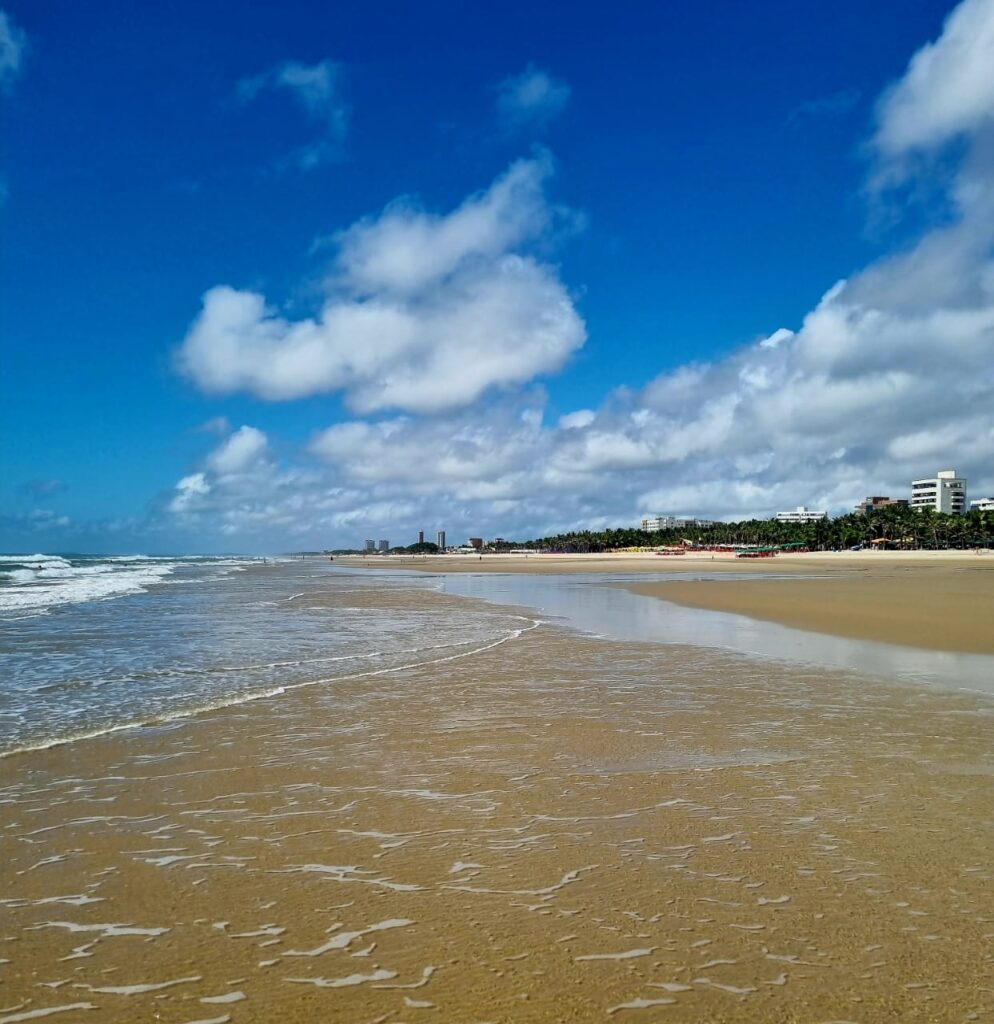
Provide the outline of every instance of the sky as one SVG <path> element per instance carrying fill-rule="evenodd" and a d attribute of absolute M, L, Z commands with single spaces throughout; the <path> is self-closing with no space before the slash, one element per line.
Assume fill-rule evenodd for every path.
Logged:
<path fill-rule="evenodd" d="M 454 3 L 228 5 L 204 0 L 155 5 L 0 0 L 0 550 L 107 552 L 277 551 L 359 546 L 366 537 L 411 544 L 418 532 L 524 539 L 566 530 L 635 525 L 647 513 L 761 519 L 802 504 L 840 514 L 869 494 L 908 495 L 911 480 L 951 467 L 968 477 L 970 498 L 994 491 L 994 0 L 875 2 L 792 0 L 606 4 L 509 2 L 491 10 Z"/>

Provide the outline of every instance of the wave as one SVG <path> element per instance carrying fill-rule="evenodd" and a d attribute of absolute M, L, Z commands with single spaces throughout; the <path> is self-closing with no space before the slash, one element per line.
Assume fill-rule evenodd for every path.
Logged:
<path fill-rule="evenodd" d="M 98 567 L 84 567 L 72 572 L 60 571 L 56 578 L 40 570 L 31 579 L 19 574 L 24 571 L 15 571 L 11 581 L 13 585 L 0 588 L 0 614 L 37 614 L 58 606 L 117 597 L 144 592 L 148 587 L 159 582 L 175 570 L 168 564 L 139 569 L 102 570 Z"/>
<path fill-rule="evenodd" d="M 240 571 L 260 560 L 249 556 L 155 556 L 143 554 L 103 556 L 82 556 L 37 553 L 29 555 L 0 554 L 0 618 L 42 614 L 55 607 L 126 596 L 144 592 L 151 586 L 163 582 L 179 568 L 222 567 L 222 574 Z"/>

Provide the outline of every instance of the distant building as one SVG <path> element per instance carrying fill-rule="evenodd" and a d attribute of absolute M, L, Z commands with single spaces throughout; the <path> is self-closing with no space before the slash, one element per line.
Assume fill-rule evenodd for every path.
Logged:
<path fill-rule="evenodd" d="M 478 537 L 470 537 L 468 540 L 468 545 L 473 549 L 478 551 L 482 549 L 483 545 L 483 539 Z"/>
<path fill-rule="evenodd" d="M 374 539 L 365 539 L 363 549 L 365 553 L 371 553 L 375 552 L 376 547 Z"/>
<path fill-rule="evenodd" d="M 439 552 L 444 553 L 446 549 L 446 535 L 444 530 L 439 530 L 437 533 L 437 537 L 436 542 Z"/>
<path fill-rule="evenodd" d="M 385 539 L 381 539 L 378 543 L 378 548 L 380 553 L 387 553 L 389 549 L 389 541 Z"/>
<path fill-rule="evenodd" d="M 855 513 L 863 515 L 879 509 L 889 507 L 907 507 L 909 503 L 907 499 L 896 499 L 884 496 L 868 496 L 862 502 L 855 506 Z"/>
<path fill-rule="evenodd" d="M 822 511 L 809 509 L 805 506 L 801 505 L 790 511 L 780 512 L 776 514 L 775 519 L 780 522 L 791 522 L 795 523 L 804 522 L 813 522 L 827 519 L 827 511 Z"/>
<path fill-rule="evenodd" d="M 994 497 L 988 497 L 984 498 L 976 499 L 970 501 L 969 506 L 970 511 L 977 511 L 994 512 Z"/>
<path fill-rule="evenodd" d="M 417 543 L 420 545 L 424 544 L 424 531 L 419 529 Z"/>
<path fill-rule="evenodd" d="M 957 477 L 955 470 L 940 470 L 935 477 L 916 480 L 912 482 L 911 507 L 917 509 L 929 509 L 948 514 L 963 514 L 966 510 L 966 492 L 967 482 L 966 478 Z"/>
<path fill-rule="evenodd" d="M 642 518 L 641 523 L 641 529 L 646 532 L 656 532 L 661 530 L 700 527 L 709 527 L 714 525 L 714 520 L 701 519 L 694 517 L 662 516 Z"/>

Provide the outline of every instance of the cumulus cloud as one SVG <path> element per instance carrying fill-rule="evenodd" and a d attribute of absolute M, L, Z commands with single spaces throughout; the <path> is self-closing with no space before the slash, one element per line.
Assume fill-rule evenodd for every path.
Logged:
<path fill-rule="evenodd" d="M 522 73 L 505 79 L 497 86 L 496 109 L 501 128 L 509 134 L 527 129 L 540 130 L 565 109 L 571 94 L 570 86 L 564 81 L 555 78 L 547 72 L 530 64 Z"/>
<path fill-rule="evenodd" d="M 939 39 L 923 47 L 914 55 L 904 76 L 882 97 L 879 107 L 879 125 L 874 138 L 875 144 L 885 156 L 895 156 L 911 149 L 935 147 L 958 135 L 990 127 L 994 107 L 994 0 L 963 0 L 949 16 Z"/>
<path fill-rule="evenodd" d="M 294 98 L 307 116 L 320 130 L 320 137 L 302 146 L 281 162 L 285 165 L 293 164 L 302 170 L 309 170 L 338 155 L 348 130 L 350 108 L 342 94 L 343 66 L 328 59 L 311 65 L 290 60 L 282 63 L 258 75 L 242 79 L 237 83 L 237 97 L 242 104 L 250 103 L 266 90 L 282 91 Z"/>
<path fill-rule="evenodd" d="M 377 385 L 356 372 L 344 386 L 357 411 L 402 406 L 409 414 L 353 419 L 316 432 L 306 450 L 284 465 L 258 431 L 245 427 L 206 458 L 198 473 L 179 482 L 174 500 L 223 522 L 226 530 L 252 530 L 269 521 L 290 532 L 311 526 L 330 543 L 355 542 L 371 531 L 402 540 L 419 528 L 447 527 L 451 535 L 526 537 L 567 529 L 634 523 L 642 513 L 698 514 L 722 518 L 764 517 L 801 503 L 842 512 L 869 493 L 907 495 L 911 480 L 952 465 L 969 478 L 972 495 L 994 490 L 994 102 L 956 120 L 962 151 L 951 175 L 943 171 L 949 218 L 910 246 L 829 287 L 800 324 L 778 329 L 718 360 L 687 364 L 660 374 L 641 388 L 611 391 L 597 408 L 579 409 L 547 421 L 545 396 L 518 388 L 501 391 L 470 408 L 439 400 L 395 401 L 392 383 Z M 422 307 L 428 294 L 449 301 L 451 279 L 499 265 L 550 213 L 534 182 L 512 203 L 512 173 L 529 182 L 538 171 L 526 163 L 444 218 L 403 204 L 340 235 L 330 310 L 304 328 L 281 322 L 261 304 L 250 317 L 267 357 L 290 358 L 289 336 L 299 328 L 320 353 L 328 346 L 327 324 L 339 306 L 387 305 L 405 312 Z M 991 6 L 967 0 L 949 18 L 941 38 L 925 47 L 879 108 L 878 140 L 887 137 L 887 160 L 946 145 L 949 129 L 900 134 L 890 121 L 906 116 L 896 97 L 916 95 L 927 112 L 931 90 L 944 97 L 987 48 Z M 371 355 L 387 372 L 413 361 L 412 350 L 399 344 Z M 245 373 L 242 331 L 233 349 L 239 373 Z M 423 265 L 412 256 L 422 244 L 432 255 Z M 958 61 L 939 58 L 955 45 Z M 548 267 L 532 263 L 560 287 Z M 300 373 L 314 374 L 319 358 Z"/>
<path fill-rule="evenodd" d="M 21 71 L 27 46 L 26 34 L 19 28 L 5 11 L 0 10 L 0 90 L 7 90 L 17 78 Z"/>
<path fill-rule="evenodd" d="M 413 516 L 417 505 L 402 496 L 377 494 L 338 484 L 335 473 L 317 465 L 282 465 L 273 457 L 267 436 L 255 427 L 243 426 L 206 455 L 198 470 L 180 479 L 165 498 L 164 509 L 174 522 L 199 538 L 210 537 L 236 538 L 247 547 L 262 545 L 291 546 L 294 542 L 317 547 L 372 528 L 381 531 Z"/>
<path fill-rule="evenodd" d="M 183 513 L 191 510 L 196 507 L 203 507 L 205 503 L 201 500 L 210 494 L 211 488 L 203 471 L 183 477 L 177 484 L 169 508 L 173 513 Z"/>
<path fill-rule="evenodd" d="M 223 476 L 241 473 L 252 469 L 267 461 L 268 451 L 268 440 L 262 432 L 250 426 L 243 426 L 219 446 L 210 456 L 209 465 L 218 474 Z"/>
<path fill-rule="evenodd" d="M 329 296 L 318 316 L 297 320 L 285 319 L 258 293 L 221 286 L 211 289 L 178 354 L 181 367 L 202 390 L 213 393 L 244 391 L 270 401 L 342 390 L 350 407 L 362 412 L 391 408 L 428 412 L 467 405 L 494 387 L 519 384 L 560 369 L 585 339 L 585 327 L 554 267 L 536 257 L 533 246 L 549 236 L 560 214 L 545 199 L 544 186 L 553 168 L 547 156 L 515 163 L 485 191 L 471 196 L 447 215 L 432 214 L 407 198 L 391 204 L 377 217 L 359 221 L 336 236 L 338 250 L 328 282 Z"/>

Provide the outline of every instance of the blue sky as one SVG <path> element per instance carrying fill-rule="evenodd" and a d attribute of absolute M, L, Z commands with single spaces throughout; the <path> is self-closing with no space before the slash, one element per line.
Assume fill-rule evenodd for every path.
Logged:
<path fill-rule="evenodd" d="M 907 490 L 907 480 L 950 464 L 970 476 L 972 495 L 994 492 L 990 212 L 983 186 L 991 161 L 993 3 L 843 3 L 505 4 L 497 16 L 455 4 L 332 5 L 291 2 L 280 5 L 7 3 L 0 33 L 3 365 L 0 548 L 81 550 L 264 550 L 352 544 L 375 534 L 403 542 L 419 529 L 513 536 L 634 521 L 645 512 L 762 516 L 803 502 L 841 511 L 868 494 Z"/>

